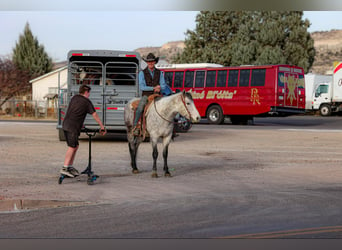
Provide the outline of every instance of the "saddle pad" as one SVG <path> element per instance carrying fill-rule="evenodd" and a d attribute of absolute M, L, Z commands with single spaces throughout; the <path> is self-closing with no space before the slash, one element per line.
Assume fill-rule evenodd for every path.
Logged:
<path fill-rule="evenodd" d="M 152 102 L 155 98 L 160 97 L 162 96 L 158 94 L 153 94 L 148 97 L 147 107 L 148 105 L 148 104 Z M 139 104 L 140 100 L 140 99 L 133 101 L 131 104 L 132 109 L 135 110 L 136 110 Z"/>

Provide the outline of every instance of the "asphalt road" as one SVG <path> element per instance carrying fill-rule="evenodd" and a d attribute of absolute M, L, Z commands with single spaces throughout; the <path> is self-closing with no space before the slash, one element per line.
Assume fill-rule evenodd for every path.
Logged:
<path fill-rule="evenodd" d="M 139 151 L 138 161 L 142 174 L 133 175 L 130 170 L 127 143 L 123 136 L 112 135 L 105 138 L 96 137 L 93 143 L 93 166 L 101 177 L 94 186 L 87 186 L 85 177 L 64 180 L 62 185 L 57 184 L 58 174 L 66 148 L 65 143 L 58 140 L 54 123 L 44 123 L 0 122 L 0 162 L 2 174 L 0 178 L 0 203 L 19 201 L 22 205 L 32 201 L 50 201 L 46 208 L 31 207 L 20 209 L 11 207 L 0 212 L 0 238 L 104 238 L 108 239 L 145 238 L 178 238 L 236 238 L 240 239 L 259 238 L 307 238 L 342 238 L 342 220 L 341 216 L 342 198 L 342 153 L 340 149 L 342 136 L 342 117 L 297 116 L 286 118 L 256 118 L 253 126 L 235 126 L 228 123 L 221 125 L 196 124 L 188 133 L 182 134 L 170 145 L 169 162 L 172 178 L 162 178 L 162 160 L 160 152 L 158 172 L 161 178 L 151 179 L 151 146 L 145 142 Z M 76 162 L 79 169 L 87 165 L 88 142 L 85 137 L 81 142 Z"/>

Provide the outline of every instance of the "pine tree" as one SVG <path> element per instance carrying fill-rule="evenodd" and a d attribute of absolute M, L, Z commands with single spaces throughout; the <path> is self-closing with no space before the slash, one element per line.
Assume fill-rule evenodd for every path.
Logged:
<path fill-rule="evenodd" d="M 20 35 L 19 40 L 16 44 L 15 48 L 13 50 L 13 57 L 12 59 L 14 63 L 20 70 L 24 70 L 28 71 L 31 77 L 36 77 L 49 72 L 52 70 L 52 60 L 45 51 L 44 46 L 39 44 L 38 39 L 34 37 L 31 31 L 28 23 L 27 22 L 24 29 L 24 33 Z"/>
<path fill-rule="evenodd" d="M 259 65 L 268 64 L 287 64 L 296 65 L 304 68 L 305 72 L 308 72 L 314 61 L 315 52 L 313 40 L 307 30 L 310 25 L 309 20 L 302 20 L 303 12 L 299 11 L 220 11 L 214 12 L 202 11 L 196 18 L 196 29 L 193 31 L 188 30 L 186 33 L 187 37 L 185 41 L 186 46 L 183 53 L 178 55 L 174 58 L 174 62 L 178 63 L 197 62 L 203 62 L 218 63 L 227 66 L 233 66 L 249 64 Z"/>

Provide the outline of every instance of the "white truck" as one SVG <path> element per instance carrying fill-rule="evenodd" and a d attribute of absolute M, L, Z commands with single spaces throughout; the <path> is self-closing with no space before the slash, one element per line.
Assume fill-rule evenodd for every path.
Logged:
<path fill-rule="evenodd" d="M 310 95 L 306 95 L 312 97 L 311 105 L 307 107 L 308 110 L 318 110 L 322 116 L 330 116 L 333 112 L 337 112 L 342 111 L 342 61 L 334 64 L 333 76 L 325 76 L 325 78 L 321 78 L 317 82 L 313 87 L 314 92 Z M 309 102 L 309 99 L 306 100 Z"/>

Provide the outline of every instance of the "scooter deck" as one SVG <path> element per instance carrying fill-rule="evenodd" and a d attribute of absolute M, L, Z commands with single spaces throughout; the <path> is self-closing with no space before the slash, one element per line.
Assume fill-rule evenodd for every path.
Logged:
<path fill-rule="evenodd" d="M 94 183 L 100 176 L 96 175 L 92 173 L 93 174 L 84 173 L 88 175 L 87 184 L 89 185 L 93 185 Z M 65 178 L 76 179 L 74 178 L 78 178 L 83 174 L 82 172 L 81 175 L 75 177 L 71 177 L 67 175 L 63 174 L 60 174 L 59 178 L 58 179 L 58 184 L 62 184 L 62 183 Z"/>

